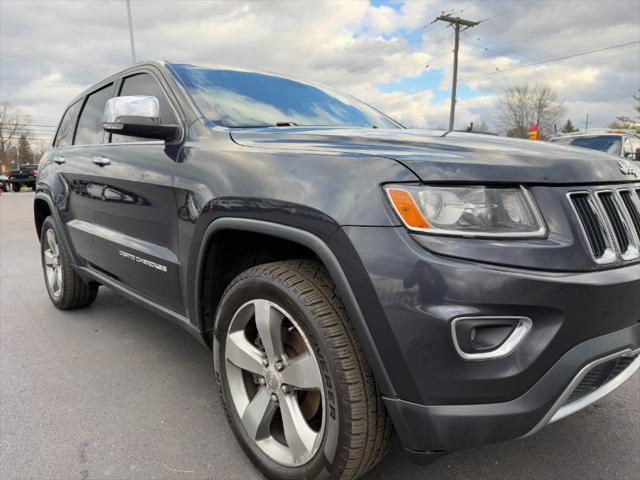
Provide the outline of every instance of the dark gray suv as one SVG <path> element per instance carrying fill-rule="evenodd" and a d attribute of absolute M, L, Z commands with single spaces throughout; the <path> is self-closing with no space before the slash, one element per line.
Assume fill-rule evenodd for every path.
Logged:
<path fill-rule="evenodd" d="M 184 327 L 213 352 L 217 386 L 232 429 L 246 453 L 269 479 L 356 478 L 374 467 L 386 451 L 394 432 L 414 458 L 431 460 L 444 453 L 527 435 L 602 398 L 640 367 L 640 174 L 635 163 L 590 151 L 489 136 L 409 130 L 364 103 L 326 87 L 253 72 L 150 61 L 98 82 L 71 102 L 40 165 L 34 209 L 47 291 L 55 307 L 67 309 L 91 305 L 103 284 Z"/>

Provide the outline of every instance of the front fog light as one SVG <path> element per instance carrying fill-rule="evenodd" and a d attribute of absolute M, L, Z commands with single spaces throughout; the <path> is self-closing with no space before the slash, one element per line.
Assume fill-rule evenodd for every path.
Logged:
<path fill-rule="evenodd" d="M 533 324 L 532 320 L 527 317 L 460 317 L 453 320 L 451 326 L 451 333 L 455 349 L 464 360 L 488 360 L 502 358 L 511 354 L 524 340 L 528 336 Z"/>

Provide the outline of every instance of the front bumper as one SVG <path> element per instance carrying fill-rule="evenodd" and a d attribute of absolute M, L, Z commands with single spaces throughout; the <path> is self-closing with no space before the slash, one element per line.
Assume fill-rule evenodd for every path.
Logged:
<path fill-rule="evenodd" d="M 427 454 L 433 452 L 452 451 L 476 447 L 486 444 L 533 434 L 549 423 L 558 420 L 583 408 L 598 400 L 626 381 L 640 366 L 640 323 L 626 329 L 586 341 L 567 352 L 533 387 L 516 399 L 506 402 L 486 404 L 425 406 L 393 398 L 385 398 L 385 404 L 405 448 L 414 453 Z M 585 375 L 604 363 L 616 359 L 629 359 L 629 365 L 590 393 L 570 402 L 571 395 L 585 379 Z M 585 358 L 595 359 L 585 365 Z M 579 372 L 572 376 L 573 371 Z"/>
<path fill-rule="evenodd" d="M 389 334 L 383 339 L 374 337 L 395 391 L 384 399 L 405 448 L 417 451 L 451 451 L 521 436 L 551 420 L 549 414 L 580 371 L 592 362 L 613 354 L 636 352 L 640 347 L 640 263 L 619 268 L 579 273 L 547 272 L 483 264 L 433 254 L 423 248 L 402 228 L 344 227 L 345 231 L 370 281 L 381 308 L 382 315 L 367 318 L 372 331 L 384 327 Z M 475 362 L 466 361 L 457 354 L 451 336 L 451 324 L 454 319 L 467 316 L 523 316 L 533 320 L 533 329 L 516 351 L 504 358 Z"/>

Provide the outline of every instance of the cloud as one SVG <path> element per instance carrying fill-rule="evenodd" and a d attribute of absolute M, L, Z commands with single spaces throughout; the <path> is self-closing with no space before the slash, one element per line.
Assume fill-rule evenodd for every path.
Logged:
<path fill-rule="evenodd" d="M 205 1 L 159 2 L 132 0 L 132 8 L 138 57 L 164 59 L 204 65 L 229 65 L 289 75 L 301 79 L 321 81 L 372 102 L 401 121 L 416 127 L 440 127 L 448 124 L 452 37 L 451 29 L 441 22 L 431 23 L 442 12 L 451 12 L 484 22 L 462 35 L 460 53 L 460 94 L 457 106 L 456 129 L 481 120 L 491 124 L 495 116 L 495 102 L 505 86 L 526 81 L 551 83 L 567 106 L 567 114 L 576 124 L 589 113 L 594 126 L 604 126 L 618 115 L 633 115 L 631 96 L 640 88 L 640 57 L 637 46 L 511 71 L 510 68 L 640 38 L 640 11 L 635 0 L 602 3 L 590 1 L 549 1 L 509 2 L 500 0 L 445 2 L 379 2 L 351 1 L 211 2 Z M 54 123 L 68 102 L 83 88 L 131 64 L 125 4 L 121 1 L 26 1 L 0 3 L 0 96 L 42 122 Z M 421 90 L 408 96 L 408 91 Z"/>

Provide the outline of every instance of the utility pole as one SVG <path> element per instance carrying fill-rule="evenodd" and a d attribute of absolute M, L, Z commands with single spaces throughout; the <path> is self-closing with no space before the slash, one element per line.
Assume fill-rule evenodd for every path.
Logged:
<path fill-rule="evenodd" d="M 132 60 L 135 65 L 136 62 L 136 56 L 134 40 L 133 28 L 131 11 L 130 0 L 126 0 L 127 13 L 128 17 L 128 21 L 130 41 Z"/>
<path fill-rule="evenodd" d="M 585 128 L 585 132 L 587 132 L 589 125 L 589 114 L 587 113 L 586 117 Z"/>
<path fill-rule="evenodd" d="M 457 83 L 458 58 L 459 44 L 459 36 L 460 32 L 477 25 L 480 23 L 462 19 L 459 17 L 455 17 L 448 15 L 442 15 L 437 18 L 437 20 L 447 22 L 454 26 L 455 32 L 454 54 L 453 73 L 452 88 L 451 103 L 449 125 L 449 132 L 453 131 L 454 127 L 456 101 Z M 462 25 L 464 28 L 460 29 Z"/>

